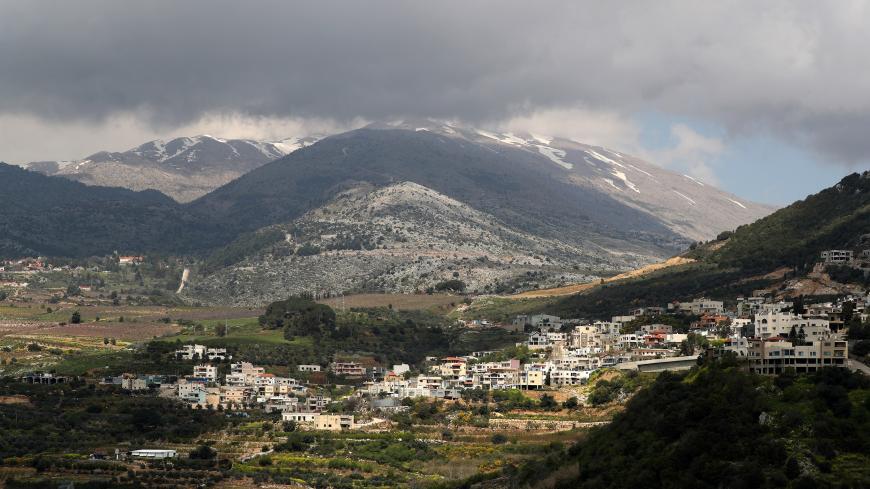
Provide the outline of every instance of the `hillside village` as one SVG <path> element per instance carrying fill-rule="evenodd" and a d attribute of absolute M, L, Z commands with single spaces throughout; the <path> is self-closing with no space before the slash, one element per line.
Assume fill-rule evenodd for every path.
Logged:
<path fill-rule="evenodd" d="M 597 405 L 608 401 L 607 394 L 581 389 L 593 377 L 608 370 L 649 373 L 686 370 L 730 355 L 742 362 L 745 369 L 760 374 L 811 373 L 827 366 L 869 372 L 869 367 L 848 357 L 849 329 L 870 321 L 870 294 L 858 297 L 843 297 L 827 302 L 775 301 L 765 297 L 741 297 L 728 309 L 723 301 L 705 298 L 636 308 L 605 322 L 562 318 L 548 314 L 518 315 L 510 323 L 496 324 L 483 321 L 465 321 L 466 328 L 494 327 L 526 332 L 526 340 L 503 350 L 473 352 L 464 356 L 428 357 L 419 365 L 398 364 L 388 365 L 337 357 L 328 365 L 295 365 L 295 376 L 279 376 L 249 362 L 233 361 L 231 351 L 188 343 L 170 355 L 189 364 L 189 374 L 179 377 L 133 372 L 100 380 L 101 384 L 172 399 L 194 409 L 243 412 L 253 410 L 280 415 L 280 419 L 296 423 L 301 429 L 330 430 L 389 428 L 393 416 L 409 409 L 415 399 L 454 401 L 478 397 L 482 392 L 504 390 L 561 392 L 560 397 L 573 399 L 575 404 Z M 339 397 L 332 397 L 324 381 L 327 372 L 337 384 L 349 386 Z M 23 376 L 21 380 L 32 383 L 59 382 L 50 373 Z"/>

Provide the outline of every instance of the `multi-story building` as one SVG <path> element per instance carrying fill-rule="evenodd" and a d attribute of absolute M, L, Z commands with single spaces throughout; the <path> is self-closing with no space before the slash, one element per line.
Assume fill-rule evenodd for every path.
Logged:
<path fill-rule="evenodd" d="M 332 401 L 330 397 L 319 395 L 309 397 L 306 399 L 306 410 L 309 412 L 321 412 L 327 408 Z"/>
<path fill-rule="evenodd" d="M 764 339 L 779 336 L 788 336 L 793 328 L 798 335 L 803 331 L 804 339 L 808 341 L 825 336 L 830 333 L 829 321 L 827 319 L 813 318 L 808 318 L 789 313 L 779 312 L 769 312 L 765 313 L 760 313 L 755 316 L 755 336 Z"/>
<path fill-rule="evenodd" d="M 193 371 L 193 377 L 199 379 L 204 379 L 210 382 L 216 382 L 218 378 L 218 371 L 217 367 L 212 365 L 206 364 L 202 364 L 194 366 Z"/>
<path fill-rule="evenodd" d="M 255 379 L 259 376 L 265 373 L 264 368 L 255 366 L 251 363 L 248 362 L 232 363 L 230 369 L 230 374 L 227 375 L 225 380 L 227 385 L 251 386 L 255 385 Z"/>
<path fill-rule="evenodd" d="M 826 250 L 821 252 L 821 258 L 825 263 L 830 264 L 848 264 L 852 262 L 853 258 L 853 252 L 850 250 Z"/>
<path fill-rule="evenodd" d="M 461 377 L 464 377 L 467 373 L 467 364 L 465 359 L 460 357 L 447 357 L 441 360 L 443 361 L 438 368 L 440 375 L 444 378 L 452 380 L 457 380 Z"/>
<path fill-rule="evenodd" d="M 534 328 L 547 329 L 560 329 L 563 323 L 561 317 L 543 314 L 538 314 L 536 315 L 519 315 L 514 319 L 513 324 L 516 327 L 523 327 L 528 325 Z"/>
<path fill-rule="evenodd" d="M 601 336 L 602 334 L 596 325 L 580 325 L 575 327 L 573 331 L 570 334 L 569 347 L 582 348 L 601 347 Z"/>
<path fill-rule="evenodd" d="M 332 415 L 318 414 L 314 420 L 314 430 L 339 431 L 349 429 L 353 429 L 354 425 L 354 415 Z"/>
<path fill-rule="evenodd" d="M 528 390 L 537 390 L 544 387 L 546 378 L 546 373 L 539 370 L 525 370 L 518 373 L 518 382 L 517 386 L 521 389 Z"/>
<path fill-rule="evenodd" d="M 362 377 L 366 375 L 366 368 L 355 362 L 333 362 L 330 367 L 331 371 L 336 375 L 351 377 Z"/>
<path fill-rule="evenodd" d="M 847 342 L 837 336 L 833 335 L 829 337 L 816 339 L 808 344 L 797 346 L 790 342 L 779 338 L 770 338 L 766 339 L 754 338 L 748 340 L 748 351 L 749 367 L 754 372 L 762 374 L 780 374 L 786 369 L 793 369 L 799 373 L 813 372 L 823 367 L 847 367 L 848 351 Z"/>
<path fill-rule="evenodd" d="M 183 345 L 182 349 L 175 351 L 176 357 L 183 360 L 197 360 L 222 361 L 232 358 L 225 348 L 209 348 L 204 345 L 193 344 L 195 345 Z"/>
<path fill-rule="evenodd" d="M 571 370 L 557 369 L 550 372 L 551 384 L 556 386 L 569 385 L 579 385 L 586 382 L 591 374 L 591 371 L 583 370 Z"/>
<path fill-rule="evenodd" d="M 688 313 L 696 315 L 709 314 L 722 314 L 724 311 L 724 305 L 723 301 L 717 301 L 704 298 L 700 298 L 689 302 L 676 302 L 668 305 L 669 309 L 676 310 L 684 313 Z"/>

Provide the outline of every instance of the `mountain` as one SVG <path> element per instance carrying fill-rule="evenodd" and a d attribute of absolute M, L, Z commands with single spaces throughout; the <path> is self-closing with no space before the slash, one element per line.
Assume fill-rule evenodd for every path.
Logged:
<path fill-rule="evenodd" d="M 0 196 L 0 204 L 15 209 L 19 220 L 7 220 L 9 249 L 28 250 L 29 254 L 81 256 L 122 248 L 131 252 L 189 254 L 207 257 L 195 271 L 186 293 L 199 298 L 220 297 L 257 304 L 298 290 L 340 292 L 367 290 L 418 291 L 440 286 L 455 279 L 477 292 L 503 292 L 569 283 L 654 262 L 685 249 L 690 243 L 766 215 L 769 209 L 615 151 L 546 136 L 499 133 L 427 121 L 374 125 L 319 140 L 291 141 L 280 147 L 263 143 L 224 141 L 206 136 L 148 143 L 125 153 L 99 153 L 80 163 L 30 165 L 58 175 L 50 178 L 27 171 L 16 176 L 21 185 L 10 195 Z M 189 203 L 179 204 L 152 192 L 140 193 L 74 184 L 66 177 L 101 174 L 101 178 L 144 179 L 143 186 L 157 187 L 152 175 L 171 173 L 173 185 L 218 168 L 233 168 L 246 174 Z M 53 201 L 70 203 L 69 207 L 32 204 L 32 212 L 15 200 L 17 193 L 45 194 L 40 186 L 51 189 Z M 269 163 L 240 163 L 250 152 L 266 159 L 298 147 L 296 151 Z M 26 219 L 45 220 L 49 214 L 58 229 L 30 225 Z M 101 225 L 94 239 L 77 230 Z M 84 222 L 84 209 L 93 209 L 94 222 Z M 87 202 L 87 189 L 93 189 L 94 203 Z M 143 203 L 143 194 L 156 200 Z M 130 235 L 121 239 L 110 232 Z"/>
<path fill-rule="evenodd" d="M 527 282 L 575 281 L 592 279 L 589 275 L 573 268 L 577 263 L 598 271 L 612 268 L 613 259 L 598 249 L 589 249 L 556 239 L 543 237 L 511 228 L 495 217 L 416 183 L 401 182 L 383 187 L 361 184 L 342 192 L 331 201 L 287 224 L 272 226 L 253 234 L 259 239 L 246 239 L 236 245 L 246 247 L 239 254 L 219 253 L 211 264 L 214 268 L 184 293 L 199 302 L 246 305 L 267 303 L 293 294 L 376 290 L 411 293 L 443 287 L 452 280 L 460 280 L 470 291 L 493 292 L 528 286 Z"/>
<path fill-rule="evenodd" d="M 185 293 L 199 301 L 221 300 L 244 304 L 261 304 L 296 292 L 333 293 L 372 290 L 410 292 L 429 290 L 451 280 L 461 280 L 471 291 L 501 293 L 588 280 L 591 275 L 638 267 L 677 253 L 699 237 L 707 239 L 722 230 L 716 226 L 735 226 L 768 212 L 765 207 L 749 203 L 684 176 L 670 173 L 632 157 L 570 141 L 534 136 L 509 135 L 424 122 L 376 125 L 332 137 L 255 170 L 189 205 L 194 212 L 243 226 L 234 231 L 243 237 L 213 254 Z"/>
<path fill-rule="evenodd" d="M 93 187 L 58 177 L 51 177 L 15 166 L 0 163 L 0 257 L 14 257 L 39 255 L 58 256 L 83 256 L 152 251 L 187 253 L 221 244 L 213 240 L 216 235 L 216 227 L 189 212 L 181 205 L 161 193 L 151 190 L 139 192 L 119 188 Z"/>
<path fill-rule="evenodd" d="M 698 239 L 709 239 L 721 231 L 756 219 L 771 211 L 767 207 L 740 201 L 735 197 L 685 177 L 668 172 L 633 158 L 572 142 L 539 137 L 533 142 L 512 136 L 450 126 L 373 126 L 330 137 L 257 169 L 192 203 L 192 208 L 201 213 L 219 216 L 225 222 L 243 223 L 242 231 L 251 231 L 269 224 L 289 221 L 325 203 L 342 190 L 362 182 L 382 186 L 401 181 L 414 182 L 501 219 L 507 225 L 546 237 L 557 237 L 603 249 L 645 256 L 648 261 L 671 254 Z"/>
<path fill-rule="evenodd" d="M 318 137 L 290 138 L 274 142 L 265 142 L 242 139 L 227 140 L 204 135 L 193 137 L 181 137 L 166 141 L 159 140 L 151 141 L 124 152 L 99 152 L 78 161 L 47 161 L 27 163 L 24 167 L 49 175 L 55 175 L 95 186 L 121 187 L 136 190 L 155 189 L 180 202 L 189 202 L 233 180 L 255 168 L 318 141 Z"/>
<path fill-rule="evenodd" d="M 563 170 L 557 177 L 579 187 L 603 192 L 619 202 L 648 214 L 681 236 L 693 240 L 707 240 L 717 235 L 720 231 L 753 221 L 772 212 L 775 208 L 746 201 L 716 188 L 688 175 L 677 174 L 638 158 L 606 148 L 585 144 L 574 140 L 527 133 L 501 133 L 472 128 L 464 128 L 451 125 L 401 121 L 393 124 L 377 126 L 386 129 L 393 128 L 428 132 L 489 146 L 497 151 L 507 146 L 529 153 Z"/>
<path fill-rule="evenodd" d="M 836 185 L 795 203 L 751 224 L 738 227 L 733 233 L 722 233 L 718 238 L 686 252 L 684 256 L 693 262 L 663 269 L 640 278 L 623 280 L 558 300 L 543 309 L 572 317 L 609 317 L 617 311 L 703 296 L 731 299 L 759 291 L 778 297 L 793 297 L 806 294 L 851 293 L 859 289 L 849 285 L 833 282 L 824 268 L 816 265 L 821 252 L 828 249 L 851 249 L 857 254 L 870 247 L 870 172 L 848 175 Z"/>

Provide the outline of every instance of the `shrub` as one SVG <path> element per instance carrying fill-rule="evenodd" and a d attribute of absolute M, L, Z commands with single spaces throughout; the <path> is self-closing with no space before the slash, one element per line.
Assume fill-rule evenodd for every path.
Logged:
<path fill-rule="evenodd" d="M 506 443 L 508 440 L 506 436 L 504 434 L 500 433 L 496 433 L 491 437 L 491 441 L 492 443 L 497 445 Z"/>

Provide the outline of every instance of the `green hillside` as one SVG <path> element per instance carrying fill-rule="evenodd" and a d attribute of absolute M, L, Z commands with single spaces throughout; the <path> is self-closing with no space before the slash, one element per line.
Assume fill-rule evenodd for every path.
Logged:
<path fill-rule="evenodd" d="M 639 278 L 628 279 L 597 287 L 589 292 L 566 297 L 551 305 L 541 305 L 542 309 L 568 317 L 606 317 L 635 307 L 664 304 L 671 300 L 682 300 L 705 295 L 729 299 L 775 283 L 775 279 L 765 279 L 760 276 L 783 267 L 790 268 L 788 276 L 805 274 L 818 259 L 821 250 L 836 248 L 857 248 L 863 235 L 870 233 L 870 172 L 848 175 L 838 184 L 795 203 L 751 224 L 740 227 L 732 233 L 722 233 L 719 240 L 699 245 L 685 254 L 697 262 L 664 269 Z"/>
<path fill-rule="evenodd" d="M 842 179 L 837 185 L 810 196 L 753 223 L 738 228 L 722 248 L 709 253 L 703 248 L 690 254 L 723 267 L 736 267 L 749 271 L 766 271 L 783 266 L 805 268 L 817 260 L 820 251 L 832 248 L 847 248 L 857 245 L 862 234 L 870 233 L 870 171 L 862 174 L 854 173 Z"/>
<path fill-rule="evenodd" d="M 594 488 L 598 489 L 635 487 L 652 488 L 867 488 L 870 479 L 870 378 L 841 369 L 826 369 L 812 376 L 767 378 L 743 372 L 736 367 L 710 366 L 682 375 L 663 373 L 650 388 L 642 390 L 608 426 L 599 429 L 569 449 L 521 467 L 499 483 L 504 487 Z"/>
<path fill-rule="evenodd" d="M 15 166 L 0 163 L 0 258 L 36 255 L 79 257 L 110 254 L 115 251 L 122 253 L 157 252 L 190 253 L 216 244 L 214 237 L 219 227 L 202 218 L 194 216 L 168 197 L 156 191 L 136 192 L 120 188 L 92 187 L 58 177 L 50 177 Z"/>

